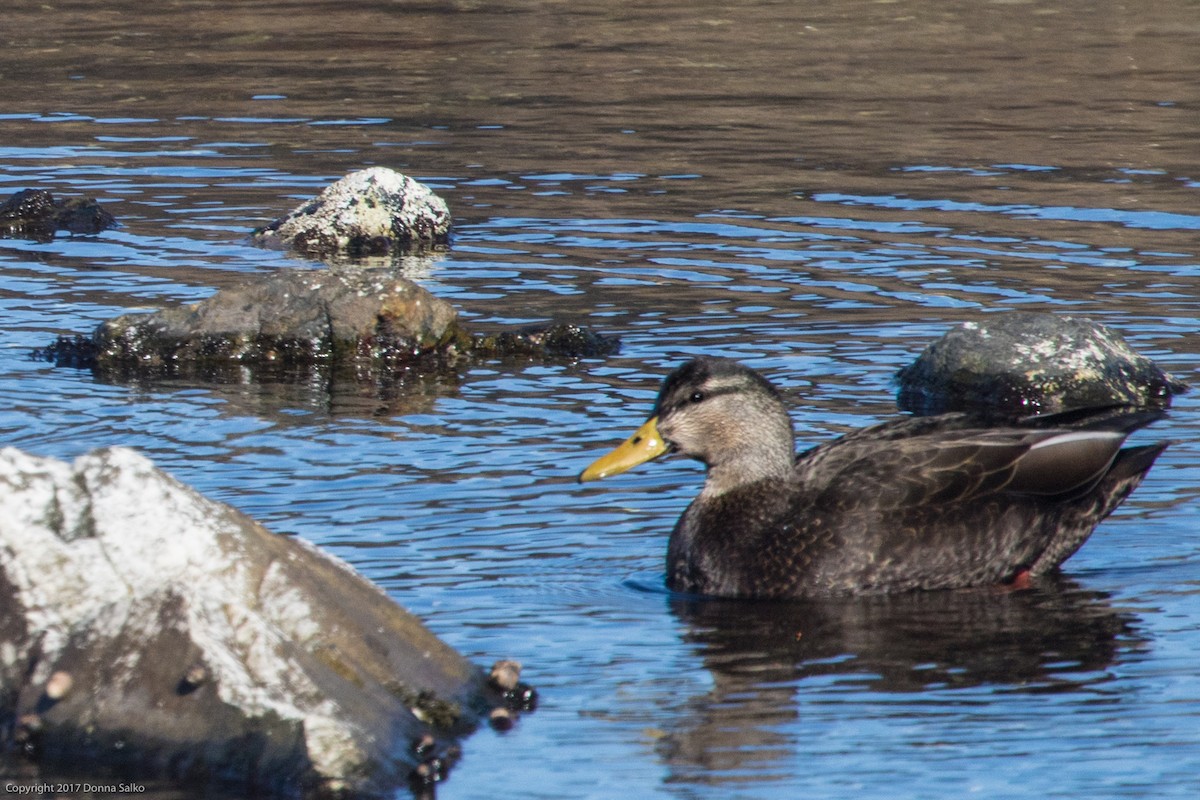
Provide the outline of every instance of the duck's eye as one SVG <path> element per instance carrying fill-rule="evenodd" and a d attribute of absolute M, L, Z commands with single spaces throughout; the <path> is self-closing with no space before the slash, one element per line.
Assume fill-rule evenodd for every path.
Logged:
<path fill-rule="evenodd" d="M 701 391 L 694 391 L 690 396 L 688 401 L 694 404 L 702 402 L 705 398 L 705 394 Z"/>

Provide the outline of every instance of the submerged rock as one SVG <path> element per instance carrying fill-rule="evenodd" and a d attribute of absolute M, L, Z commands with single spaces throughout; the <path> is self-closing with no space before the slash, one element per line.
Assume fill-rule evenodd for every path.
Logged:
<path fill-rule="evenodd" d="M 615 337 L 602 335 L 574 324 L 553 324 L 548 326 L 530 327 L 514 332 L 505 331 L 497 334 L 477 335 L 472 338 L 471 351 L 473 355 L 508 357 L 552 357 L 575 358 L 596 357 L 614 354 L 619 349 L 619 340 Z"/>
<path fill-rule="evenodd" d="M 500 709 L 520 710 L 511 695 L 524 684 L 503 687 L 438 639 L 414 618 L 346 565 L 300 540 L 271 533 L 244 515 L 181 484 L 129 449 L 96 450 L 71 464 L 0 449 L 0 743 L 50 771 L 217 785 L 246 795 L 391 795 L 397 788 L 441 778 L 458 751 L 456 741 Z"/>
<path fill-rule="evenodd" d="M 1024 415 L 1117 404 L 1152 408 L 1169 407 L 1171 396 L 1186 390 L 1186 384 L 1162 370 L 1152 360 L 1134 351 L 1119 334 L 1091 320 L 1038 313 L 1010 312 L 959 325 L 928 346 L 913 363 L 899 370 L 897 403 L 901 409 L 920 414 L 932 414 L 969 409 L 1005 415 Z"/>
<path fill-rule="evenodd" d="M 376 255 L 428 248 L 448 243 L 451 216 L 446 203 L 424 184 L 387 168 L 375 167 L 354 172 L 330 185 L 314 199 L 304 202 L 287 215 L 253 232 L 251 239 L 260 245 L 291 249 L 310 256 L 323 257 L 341 254 L 358 255 Z"/>
<path fill-rule="evenodd" d="M 25 189 L 14 194 L 0 206 L 0 237 L 27 238 L 39 241 L 50 241 L 59 230 L 80 234 L 93 234 L 114 226 L 117 220 L 92 198 L 78 197 L 59 199 L 48 191 L 36 189 Z"/>
<path fill-rule="evenodd" d="M 341 379 L 379 382 L 412 367 L 445 367 L 466 356 L 499 357 L 569 358 L 606 355 L 616 350 L 618 342 L 575 325 L 560 324 L 495 335 L 472 335 L 459 321 L 454 308 L 415 283 L 388 270 L 357 269 L 344 271 L 285 270 L 248 279 L 243 285 L 221 291 L 198 303 L 147 314 L 127 314 L 101 324 L 91 337 L 61 337 L 49 347 L 34 353 L 58 365 L 95 369 L 110 377 L 131 378 L 142 375 L 189 376 L 240 382 L 245 379 L 306 380 L 319 370 Z"/>

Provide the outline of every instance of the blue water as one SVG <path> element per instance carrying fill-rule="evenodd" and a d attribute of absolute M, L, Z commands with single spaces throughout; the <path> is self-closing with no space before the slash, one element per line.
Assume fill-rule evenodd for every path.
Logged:
<path fill-rule="evenodd" d="M 895 413 L 891 375 L 952 323 L 1014 308 L 1077 314 L 1108 324 L 1185 381 L 1200 375 L 1197 287 L 1200 272 L 1194 134 L 1200 37 L 1187 4 L 1148 12 L 1132 44 L 1099 13 L 1080 20 L 1041 15 L 1029 30 L 989 3 L 980 22 L 948 3 L 880 6 L 846 3 L 801 13 L 787 4 L 749 3 L 728 21 L 723 6 L 573 4 L 569 9 L 515 1 L 489 9 L 408 9 L 358 2 L 334 11 L 284 3 L 288 24 L 243 9 L 232 31 L 218 17 L 172 8 L 161 18 L 68 10 L 57 34 L 26 9 L 11 21 L 27 66 L 0 112 L 0 196 L 27 186 L 95 196 L 123 222 L 117 230 L 41 243 L 0 239 L 0 443 L 63 459 L 114 443 L 138 448 L 183 480 L 284 533 L 308 538 L 348 560 L 475 661 L 518 658 L 543 701 L 510 732 L 478 731 L 438 797 L 637 798 L 1192 798 L 1200 788 L 1200 623 L 1199 394 L 1180 396 L 1171 415 L 1137 438 L 1176 440 L 1139 490 L 1070 562 L 1062 587 L 966 601 L 918 597 L 817 607 L 678 602 L 661 591 L 666 534 L 703 479 L 698 466 L 675 459 L 581 488 L 574 475 L 643 420 L 664 372 L 694 353 L 732 355 L 765 372 L 785 390 L 801 442 L 816 442 Z M 29 359 L 28 351 L 121 313 L 195 301 L 252 273 L 322 265 L 249 246 L 245 235 L 353 168 L 390 165 L 425 181 L 448 200 L 457 222 L 452 250 L 401 267 L 483 330 L 550 320 L 579 322 L 623 338 L 618 356 L 565 363 L 481 363 L 387 396 L 351 386 L 112 383 Z M 136 32 L 213 77 L 205 93 L 134 42 Z M 396 29 L 421 46 L 402 50 L 360 31 Z M 982 64 L 968 82 L 950 57 L 965 48 Z M 1004 103 L 1015 75 L 1027 75 L 1025 105 Z M 1126 55 L 1147 66 L 1137 77 L 1107 70 Z M 1038 86 L 1032 75 L 1063 74 L 1073 89 Z M 1056 42 L 1092 42 L 1098 63 Z M 926 103 L 931 80 L 949 105 Z M 1112 96 L 1139 110 L 1116 117 Z M 891 49 L 870 37 L 891 30 Z"/>

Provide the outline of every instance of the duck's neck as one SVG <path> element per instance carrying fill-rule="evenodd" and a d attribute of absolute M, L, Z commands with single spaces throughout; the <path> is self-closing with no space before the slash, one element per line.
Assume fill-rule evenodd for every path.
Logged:
<path fill-rule="evenodd" d="M 770 427 L 764 431 L 760 422 L 753 430 L 741 430 L 741 426 L 733 423 L 724 433 L 725 444 L 719 450 L 721 458 L 708 464 L 706 481 L 701 494 L 701 499 L 712 499 L 741 486 L 769 479 L 786 480 L 792 474 L 795 460 L 795 445 L 790 419 L 784 411 L 772 420 Z"/>

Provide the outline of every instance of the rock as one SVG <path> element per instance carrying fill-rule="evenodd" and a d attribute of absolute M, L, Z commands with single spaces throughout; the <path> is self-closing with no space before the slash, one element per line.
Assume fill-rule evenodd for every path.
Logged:
<path fill-rule="evenodd" d="M 335 362 L 348 366 L 408 363 L 426 357 L 446 356 L 468 342 L 453 307 L 416 284 L 385 271 L 353 271 L 343 272 L 287 270 L 248 280 L 243 284 L 217 293 L 198 303 L 147 314 L 124 315 L 99 325 L 91 340 L 91 355 L 99 366 L 156 370 L 169 374 L 214 364 L 291 366 Z M 62 357 L 85 363 L 88 349 L 64 347 Z"/>
<path fill-rule="evenodd" d="M 93 451 L 70 464 L 7 448 L 0 451 L 0 719 L 0 742 L 34 760 L 41 770 L 220 786 L 243 796 L 390 795 L 398 788 L 442 776 L 458 751 L 457 740 L 512 702 L 472 665 L 345 564 L 298 539 L 272 534 L 249 518 L 186 487 L 128 448 Z"/>
<path fill-rule="evenodd" d="M 619 349 L 619 340 L 615 337 L 602 335 L 577 325 L 564 323 L 530 327 L 514 332 L 507 331 L 494 334 L 473 336 L 470 352 L 478 356 L 517 357 L 559 357 L 572 358 L 595 357 L 613 354 Z"/>
<path fill-rule="evenodd" d="M 299 205 L 289 214 L 252 233 L 252 240 L 260 245 L 292 249 L 308 256 L 323 257 L 339 254 L 357 255 L 375 255 L 424 249 L 448 243 L 451 218 L 447 204 L 426 186 L 407 176 L 383 167 L 375 167 L 354 172 L 330 185 L 315 198 Z"/>
<path fill-rule="evenodd" d="M 242 285 L 221 291 L 196 304 L 145 314 L 123 315 L 100 325 L 91 337 L 59 337 L 54 344 L 33 354 L 57 365 L 93 369 L 107 377 L 126 380 L 148 375 L 239 382 L 250 380 L 308 380 L 317 369 L 354 382 L 376 382 L 386 391 L 397 372 L 414 367 L 445 367 L 465 357 L 579 358 L 611 354 L 619 345 L 619 341 L 567 323 L 489 335 L 473 335 L 460 323 L 452 306 L 390 270 L 355 269 L 340 271 L 286 270 L 247 279 Z"/>
<path fill-rule="evenodd" d="M 114 217 L 91 198 L 76 197 L 64 199 L 55 198 L 49 191 L 26 188 L 14 194 L 0 206 L 0 237 L 27 238 L 37 241 L 50 241 L 60 229 L 79 234 L 94 234 L 116 225 Z"/>
<path fill-rule="evenodd" d="M 1091 320 L 1038 313 L 1009 312 L 958 325 L 928 346 L 914 362 L 899 371 L 897 405 L 903 410 L 921 414 L 968 410 L 1015 416 L 1117 404 L 1154 408 L 1169 407 L 1171 395 L 1185 391 L 1188 386 L 1133 350 L 1119 334 Z"/>

